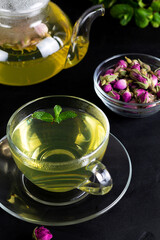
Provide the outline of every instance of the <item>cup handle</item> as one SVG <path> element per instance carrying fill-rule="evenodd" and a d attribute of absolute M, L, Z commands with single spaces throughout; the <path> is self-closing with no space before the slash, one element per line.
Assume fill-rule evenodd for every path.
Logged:
<path fill-rule="evenodd" d="M 83 183 L 77 188 L 85 192 L 87 192 L 94 195 L 103 195 L 109 192 L 111 189 L 113 185 L 112 179 L 110 174 L 106 168 L 102 163 L 97 160 L 90 163 L 90 164 L 86 166 L 86 170 L 92 172 L 92 174 L 96 179 L 99 182 L 93 182 L 89 180 L 88 180 L 84 183 Z"/>

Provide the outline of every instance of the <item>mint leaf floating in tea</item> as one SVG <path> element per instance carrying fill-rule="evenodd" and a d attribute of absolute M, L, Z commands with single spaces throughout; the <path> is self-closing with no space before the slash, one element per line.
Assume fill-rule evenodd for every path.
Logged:
<path fill-rule="evenodd" d="M 55 120 L 54 121 L 58 123 L 60 123 L 61 122 L 60 117 L 61 116 L 59 116 L 62 110 L 61 106 L 57 105 L 55 105 L 54 110 L 53 108 L 55 116 Z"/>
<path fill-rule="evenodd" d="M 73 111 L 64 111 L 66 112 L 62 112 L 59 117 L 60 117 L 60 121 L 62 121 L 70 118 L 74 118 L 78 115 Z"/>
<path fill-rule="evenodd" d="M 38 112 L 34 112 L 32 115 L 32 117 L 46 122 L 53 122 L 54 120 L 53 116 L 49 113 L 41 111 L 36 111 Z"/>
<path fill-rule="evenodd" d="M 57 105 L 55 105 L 54 109 L 55 119 L 54 121 L 58 123 L 59 123 L 64 120 L 71 118 L 74 118 L 78 115 L 73 111 L 66 111 L 62 112 L 62 110 L 61 106 Z"/>
<path fill-rule="evenodd" d="M 54 113 L 54 117 L 49 113 L 42 111 L 37 111 L 32 114 L 32 116 L 33 118 L 41 120 L 47 122 L 54 122 L 59 123 L 63 121 L 64 120 L 72 118 L 74 118 L 78 115 L 73 111 L 66 111 L 62 112 L 62 107 L 58 105 L 54 105 L 56 106 L 53 108 Z"/>

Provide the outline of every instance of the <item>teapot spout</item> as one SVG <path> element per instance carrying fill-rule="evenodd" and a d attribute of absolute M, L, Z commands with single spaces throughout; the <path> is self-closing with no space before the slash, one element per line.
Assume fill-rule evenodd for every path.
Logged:
<path fill-rule="evenodd" d="M 89 44 L 89 40 L 90 30 L 92 23 L 98 16 L 104 16 L 105 12 L 105 8 L 103 4 L 99 4 L 92 7 L 85 11 L 82 15 L 77 21 L 74 26 L 73 29 L 71 40 L 70 49 L 69 47 L 68 55 L 66 61 L 65 68 L 68 68 L 73 66 L 80 62 L 87 52 Z"/>

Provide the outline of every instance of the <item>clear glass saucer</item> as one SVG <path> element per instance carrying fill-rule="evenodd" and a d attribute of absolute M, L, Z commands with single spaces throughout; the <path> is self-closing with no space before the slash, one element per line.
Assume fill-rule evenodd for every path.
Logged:
<path fill-rule="evenodd" d="M 113 179 L 113 189 L 107 194 L 102 196 L 98 196 L 87 194 L 82 194 L 83 197 L 77 202 L 73 202 L 72 204 L 55 206 L 44 201 L 37 201 L 34 197 L 34 189 L 32 196 L 26 187 L 31 185 L 30 184 L 26 185 L 23 175 L 16 166 L 10 152 L 6 136 L 0 140 L 0 207 L 13 216 L 25 221 L 35 224 L 53 226 L 62 226 L 75 224 L 87 221 L 99 216 L 109 210 L 119 202 L 126 192 L 131 181 L 132 169 L 131 161 L 128 153 L 123 145 L 114 135 L 110 134 L 109 144 L 103 160 L 103 162 L 107 167 Z M 63 193 L 57 197 L 62 200 L 63 197 Z M 44 199 L 48 197 L 45 193 L 44 195 Z"/>

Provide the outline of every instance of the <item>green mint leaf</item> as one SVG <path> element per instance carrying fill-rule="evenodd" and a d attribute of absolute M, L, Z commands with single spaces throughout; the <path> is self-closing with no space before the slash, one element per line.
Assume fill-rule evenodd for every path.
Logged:
<path fill-rule="evenodd" d="M 54 121 L 58 123 L 60 123 L 60 119 L 59 116 L 62 110 L 61 106 L 57 105 L 55 105 L 54 110 L 53 108 L 55 116 L 55 120 Z"/>
<path fill-rule="evenodd" d="M 41 120 L 47 122 L 53 122 L 54 120 L 53 116 L 49 113 L 48 113 L 41 111 L 36 111 L 38 112 L 34 112 L 32 115 L 33 118 Z"/>
<path fill-rule="evenodd" d="M 153 16 L 152 10 L 143 8 L 137 8 L 139 9 L 135 9 L 135 21 L 138 27 L 139 26 L 140 28 L 144 28 L 147 27 L 150 21 L 152 20 Z"/>
<path fill-rule="evenodd" d="M 133 7 L 132 7 L 128 4 L 116 4 L 111 8 L 110 13 L 112 17 L 120 19 L 120 21 L 121 25 L 125 26 L 132 18 L 134 11 Z"/>
<path fill-rule="evenodd" d="M 153 10 L 154 11 L 159 12 L 160 10 L 160 1 L 159 0 L 155 1 L 157 0 L 153 1 L 152 0 L 151 7 Z"/>
<path fill-rule="evenodd" d="M 123 18 L 120 20 L 120 24 L 123 26 L 126 26 L 131 19 L 131 16 L 127 14 L 124 14 Z"/>
<path fill-rule="evenodd" d="M 78 115 L 73 111 L 66 111 L 61 113 L 60 112 L 59 119 L 60 122 L 67 119 L 74 118 Z"/>
<path fill-rule="evenodd" d="M 138 0 L 138 3 L 139 7 L 144 8 L 145 7 L 145 3 L 144 5 L 143 0 Z"/>
<path fill-rule="evenodd" d="M 58 117 L 62 110 L 62 107 L 58 105 L 55 105 L 54 110 L 55 117 Z"/>
<path fill-rule="evenodd" d="M 151 22 L 152 26 L 156 28 L 158 28 L 160 25 L 160 14 L 158 12 L 154 12 L 156 13 L 153 13 L 153 18 Z"/>

